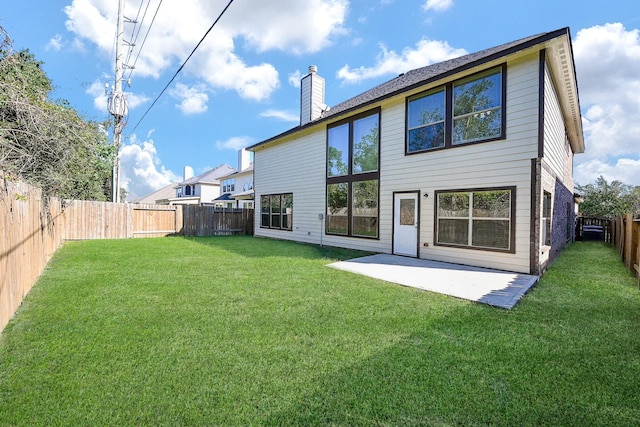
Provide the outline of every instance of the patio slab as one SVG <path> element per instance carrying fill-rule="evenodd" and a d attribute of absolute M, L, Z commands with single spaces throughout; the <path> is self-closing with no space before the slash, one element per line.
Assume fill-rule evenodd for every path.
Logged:
<path fill-rule="evenodd" d="M 510 310 L 538 280 L 539 276 L 442 262 L 419 259 L 387 254 L 378 254 L 370 256 L 329 264 L 330 267 L 363 275 L 402 285 L 439 293 Z"/>

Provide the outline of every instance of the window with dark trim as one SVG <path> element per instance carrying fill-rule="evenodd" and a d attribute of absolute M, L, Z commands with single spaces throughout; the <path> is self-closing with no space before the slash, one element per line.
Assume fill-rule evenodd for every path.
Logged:
<path fill-rule="evenodd" d="M 416 95 L 407 99 L 406 124 L 406 154 L 412 154 L 436 149 L 449 148 L 459 145 L 478 142 L 483 142 L 505 138 L 505 99 L 506 66 L 503 65 Z"/>
<path fill-rule="evenodd" d="M 268 228 L 292 231 L 292 225 L 293 203 L 293 197 L 292 193 L 286 193 L 280 194 L 261 195 L 261 228 Z"/>
<path fill-rule="evenodd" d="M 547 246 L 551 246 L 551 239 L 552 203 L 552 196 L 550 192 L 544 191 L 543 196 L 543 208 L 541 222 L 541 230 L 542 234 L 541 238 L 542 244 Z"/>
<path fill-rule="evenodd" d="M 325 232 L 329 234 L 359 237 L 378 238 L 379 234 L 378 220 L 379 214 L 379 134 L 380 109 L 376 109 L 358 115 L 331 125 L 327 130 L 327 202 Z"/>
<path fill-rule="evenodd" d="M 515 187 L 500 188 L 435 191 L 435 205 L 436 218 L 435 225 L 436 245 L 464 247 L 476 249 L 492 250 L 506 252 L 515 252 Z"/>

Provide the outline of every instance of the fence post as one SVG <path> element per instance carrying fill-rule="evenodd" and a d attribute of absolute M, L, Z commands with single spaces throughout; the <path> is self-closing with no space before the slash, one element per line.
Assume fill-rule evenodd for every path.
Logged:
<path fill-rule="evenodd" d="M 625 226 L 624 239 L 624 254 L 623 259 L 626 266 L 628 270 L 632 270 L 632 255 L 631 253 L 632 249 L 633 221 L 631 213 L 625 216 L 625 220 L 624 224 Z"/>

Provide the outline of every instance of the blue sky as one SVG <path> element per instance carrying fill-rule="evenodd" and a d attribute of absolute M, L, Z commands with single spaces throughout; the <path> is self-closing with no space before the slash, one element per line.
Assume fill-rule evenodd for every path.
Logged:
<path fill-rule="evenodd" d="M 237 150 L 296 126 L 299 120 L 299 81 L 311 64 L 318 66 L 318 73 L 326 79 L 326 104 L 334 105 L 406 71 L 538 33 L 571 27 L 586 141 L 586 153 L 575 156 L 575 180 L 582 185 L 592 182 L 599 176 L 640 186 L 640 0 L 547 0 L 275 0 L 235 0 L 178 77 L 141 122 L 141 118 L 225 6 L 229 0 L 125 0 L 125 17 L 138 18 L 139 24 L 125 24 L 125 39 L 131 41 L 139 34 L 128 63 L 136 68 L 125 72 L 132 84 L 125 88 L 130 109 L 121 152 L 122 186 L 138 197 L 182 178 L 183 166 L 191 166 L 197 174 L 224 163 L 237 167 Z M 88 119 L 107 120 L 105 82 L 113 83 L 117 0 L 5 0 L 0 11 L 0 22 L 13 40 L 15 49 L 28 48 L 43 64 L 56 89 L 52 97 L 65 99 Z"/>

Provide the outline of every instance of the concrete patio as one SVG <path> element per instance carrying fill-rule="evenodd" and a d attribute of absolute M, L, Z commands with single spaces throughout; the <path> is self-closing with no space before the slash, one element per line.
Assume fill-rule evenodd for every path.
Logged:
<path fill-rule="evenodd" d="M 539 276 L 433 261 L 386 254 L 378 254 L 351 260 L 338 262 L 327 265 L 330 267 L 363 275 L 402 285 L 452 296 L 510 310 L 538 280 Z"/>

